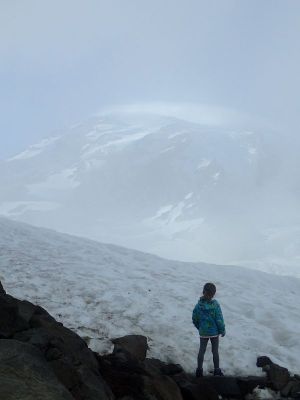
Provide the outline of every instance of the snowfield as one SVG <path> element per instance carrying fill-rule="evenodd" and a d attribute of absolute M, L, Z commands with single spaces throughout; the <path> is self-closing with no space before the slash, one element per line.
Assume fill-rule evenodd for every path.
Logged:
<path fill-rule="evenodd" d="M 100 352 L 110 351 L 111 343 L 109 339 L 127 334 L 144 334 L 149 338 L 150 356 L 182 364 L 189 372 L 195 370 L 198 347 L 198 335 L 191 321 L 192 310 L 200 295 L 203 284 L 209 280 L 217 285 L 217 298 L 222 306 L 227 332 L 226 336 L 220 339 L 220 354 L 221 366 L 227 374 L 260 375 L 262 371 L 255 366 L 257 355 L 267 355 L 274 361 L 296 373 L 300 371 L 300 346 L 299 342 L 300 322 L 299 315 L 300 279 L 274 275 L 239 267 L 177 262 L 112 245 L 103 244 L 0 218 L 0 278 L 8 293 L 40 304 L 59 320 L 82 336 L 90 337 L 90 348 Z M 212 356 L 208 346 L 204 367 L 206 372 L 212 368 Z"/>

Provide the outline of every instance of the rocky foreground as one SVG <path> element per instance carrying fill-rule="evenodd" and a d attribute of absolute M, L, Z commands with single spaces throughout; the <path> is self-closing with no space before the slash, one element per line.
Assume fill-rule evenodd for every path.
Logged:
<path fill-rule="evenodd" d="M 147 359 L 147 340 L 144 336 L 133 335 L 113 340 L 114 350 L 112 354 L 100 355 L 90 350 L 83 339 L 57 321 L 44 309 L 27 301 L 19 300 L 7 294 L 0 283 L 0 400 L 145 400 L 219 400 L 219 396 L 238 399 L 253 398 L 259 393 L 257 387 L 272 389 L 277 397 L 300 398 L 300 376 L 290 374 L 288 370 L 275 364 L 267 357 L 259 357 L 256 364 L 266 372 L 266 377 L 212 377 L 196 378 L 184 372 L 180 365 L 162 363 L 159 359 Z"/>

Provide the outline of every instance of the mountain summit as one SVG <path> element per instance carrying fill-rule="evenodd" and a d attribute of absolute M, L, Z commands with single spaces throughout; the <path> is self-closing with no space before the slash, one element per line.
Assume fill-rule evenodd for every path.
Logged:
<path fill-rule="evenodd" d="M 299 258 L 300 221 L 295 219 L 296 210 L 300 211 L 293 175 L 292 160 L 285 160 L 283 149 L 279 138 L 274 134 L 204 125 L 172 117 L 143 113 L 115 113 L 97 116 L 54 135 L 16 155 L 0 163 L 0 214 L 19 220 L 69 233 L 157 254 L 170 258 L 184 260 L 204 260 L 210 262 L 256 264 L 257 260 L 268 260 L 272 256 L 272 264 L 275 269 L 274 260 L 283 260 L 292 266 Z"/>

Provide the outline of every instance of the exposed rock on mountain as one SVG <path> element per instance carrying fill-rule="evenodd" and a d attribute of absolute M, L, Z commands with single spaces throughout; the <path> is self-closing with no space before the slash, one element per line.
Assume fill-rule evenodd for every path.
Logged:
<path fill-rule="evenodd" d="M 234 262 L 240 265 L 248 260 L 255 266 L 258 260 L 268 261 L 268 267 L 275 269 L 280 259 L 285 259 L 285 266 L 297 261 L 300 234 L 298 177 L 295 171 L 299 170 L 298 155 L 291 144 L 276 132 L 262 132 L 206 126 L 166 116 L 131 114 L 122 113 L 96 117 L 61 132 L 0 163 L 0 214 L 23 221 L 69 233 L 157 254 L 168 258 L 189 261 L 203 261 L 217 263 Z"/>

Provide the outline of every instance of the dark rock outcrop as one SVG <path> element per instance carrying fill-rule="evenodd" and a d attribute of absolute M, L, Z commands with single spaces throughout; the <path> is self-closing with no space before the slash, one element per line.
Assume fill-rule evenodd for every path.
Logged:
<path fill-rule="evenodd" d="M 134 349 L 134 335 L 131 339 L 132 352 L 119 348 L 111 354 L 106 356 L 98 356 L 99 367 L 102 375 L 108 383 L 117 399 L 122 398 L 132 398 L 135 400 L 151 399 L 156 400 L 182 400 L 182 396 L 179 388 L 175 381 L 168 375 L 164 372 L 169 371 L 174 372 L 174 367 L 167 368 L 167 365 L 158 360 L 152 359 L 146 359 L 141 361 L 140 353 Z M 137 349 L 140 349 L 140 339 L 137 335 Z M 177 370 L 181 370 L 178 366 Z"/>
<path fill-rule="evenodd" d="M 241 394 L 242 397 L 244 397 L 248 394 L 253 392 L 253 390 L 257 387 L 268 387 L 269 385 L 268 379 L 265 377 L 253 376 L 249 376 L 247 377 L 241 377 L 237 378 L 237 383 L 239 387 Z"/>
<path fill-rule="evenodd" d="M 2 295 L 0 298 L 0 322 L 1 320 L 0 328 L 0 338 L 9 338 L 18 332 L 26 330 L 30 327 L 27 321 L 20 315 L 18 306 L 15 300 L 13 302 L 11 297 L 7 295 Z"/>
<path fill-rule="evenodd" d="M 300 399 L 300 379 L 295 378 L 291 378 L 287 385 L 281 390 L 281 395 L 284 397 L 295 398 Z"/>
<path fill-rule="evenodd" d="M 22 349 L 32 349 L 41 353 L 40 363 L 44 362 L 44 367 L 47 371 L 51 370 L 56 379 L 68 392 L 71 399 L 81 400 L 85 399 L 94 400 L 98 399 L 109 400 L 113 400 L 114 396 L 99 372 L 98 362 L 94 354 L 87 346 L 83 339 L 57 321 L 45 310 L 26 301 L 22 301 L 6 294 L 0 295 L 0 341 L 3 345 L 3 339 L 8 349 L 12 346 L 15 347 L 17 343 L 26 347 L 19 347 L 20 351 L 19 357 L 22 357 Z M 4 377 L 0 374 L 0 387 L 2 386 Z"/>
<path fill-rule="evenodd" d="M 258 386 L 263 388 L 268 387 L 279 391 L 282 397 L 300 398 L 300 377 L 296 375 L 292 377 L 287 369 L 275 364 L 267 357 L 259 357 L 256 364 L 266 372 L 266 377 L 207 377 L 197 378 L 184 372 L 179 364 L 167 364 L 157 359 L 147 358 L 147 338 L 140 335 L 129 335 L 112 341 L 115 347 L 112 354 L 102 356 L 90 350 L 83 339 L 54 319 L 46 310 L 27 301 L 22 301 L 6 294 L 0 281 L 0 400 L 123 400 L 218 400 L 220 396 L 227 398 L 243 399 Z"/>
<path fill-rule="evenodd" d="M 3 295 L 7 294 L 6 293 L 0 280 L 0 296 Z"/>
<path fill-rule="evenodd" d="M 28 400 L 72 400 L 73 398 L 69 391 L 59 382 L 52 369 L 45 361 L 42 352 L 33 346 L 15 340 L 1 339 L 0 342 L 0 400 L 13 400 L 17 399 Z"/>
<path fill-rule="evenodd" d="M 128 335 L 121 338 L 117 338 L 112 340 L 113 345 L 114 343 L 114 348 L 113 353 L 121 352 L 125 353 L 126 352 L 138 360 L 142 361 L 145 360 L 147 353 L 148 347 L 147 343 L 147 339 L 145 336 L 139 335 Z"/>
<path fill-rule="evenodd" d="M 177 383 L 180 388 L 182 395 L 184 400 L 219 400 L 219 395 L 216 389 L 210 385 L 211 384 L 206 383 L 204 379 L 196 381 L 190 379 L 184 374 L 180 374 L 180 377 L 175 377 Z"/>
<path fill-rule="evenodd" d="M 242 398 L 242 395 L 241 390 L 238 383 L 238 379 L 234 377 L 218 376 L 211 376 L 213 377 L 209 377 L 205 380 L 206 384 L 207 384 L 214 388 L 219 395 L 226 398 Z"/>

